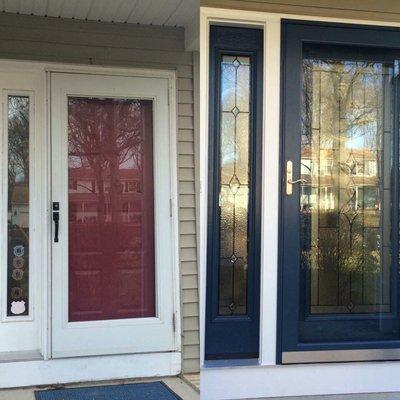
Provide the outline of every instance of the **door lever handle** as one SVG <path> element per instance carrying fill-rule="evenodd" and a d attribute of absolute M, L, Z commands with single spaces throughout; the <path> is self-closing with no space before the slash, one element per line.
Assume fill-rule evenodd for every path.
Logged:
<path fill-rule="evenodd" d="M 293 180 L 293 165 L 292 161 L 287 161 L 286 170 L 286 194 L 288 195 L 292 195 L 293 193 L 293 184 L 301 183 L 305 183 L 308 182 L 304 179 L 301 179 Z"/>
<path fill-rule="evenodd" d="M 54 224 L 54 242 L 57 243 L 59 242 L 59 222 L 60 218 L 59 211 L 59 202 L 53 202 L 52 211 L 52 217 Z"/>
<path fill-rule="evenodd" d="M 304 179 L 298 179 L 294 181 L 290 179 L 289 178 L 288 183 L 292 185 L 298 183 L 305 183 L 308 182 Z"/>

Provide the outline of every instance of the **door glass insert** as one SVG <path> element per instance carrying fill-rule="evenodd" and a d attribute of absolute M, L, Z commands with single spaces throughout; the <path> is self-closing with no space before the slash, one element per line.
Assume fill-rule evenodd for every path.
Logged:
<path fill-rule="evenodd" d="M 249 148 L 250 128 L 249 124 L 250 102 L 250 57 L 237 57 L 223 54 L 221 68 L 221 90 L 220 131 L 221 138 L 220 147 L 220 187 L 219 198 L 220 220 L 220 263 L 219 286 L 219 315 L 235 315 L 246 314 L 247 310 L 248 229 L 249 183 Z"/>
<path fill-rule="evenodd" d="M 301 254 L 302 267 L 306 274 L 305 297 L 306 314 L 327 314 L 386 313 L 391 311 L 391 250 L 392 192 L 393 112 L 394 63 L 346 59 L 315 58 L 306 56 L 302 62 L 303 78 L 301 160 L 301 177 L 307 181 L 301 188 L 300 202 Z"/>
<path fill-rule="evenodd" d="M 153 105 L 152 100 L 100 98 L 68 97 L 68 161 L 69 247 L 69 322 L 149 317 L 155 316 L 154 188 L 153 183 Z"/>
<path fill-rule="evenodd" d="M 7 129 L 8 159 L 8 191 L 7 196 L 8 200 L 7 225 L 8 236 L 7 243 L 8 247 L 7 266 L 7 316 L 29 316 L 29 197 L 29 179 L 30 103 L 30 96 L 9 95 L 7 100 Z"/>

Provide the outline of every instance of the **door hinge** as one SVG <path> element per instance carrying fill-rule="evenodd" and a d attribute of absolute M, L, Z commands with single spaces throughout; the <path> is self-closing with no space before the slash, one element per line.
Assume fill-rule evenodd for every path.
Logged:
<path fill-rule="evenodd" d="M 174 312 L 173 314 L 172 323 L 173 327 L 173 331 L 175 334 L 176 330 L 176 316 Z"/>
<path fill-rule="evenodd" d="M 170 218 L 172 218 L 173 208 L 173 203 L 171 198 L 170 200 Z"/>

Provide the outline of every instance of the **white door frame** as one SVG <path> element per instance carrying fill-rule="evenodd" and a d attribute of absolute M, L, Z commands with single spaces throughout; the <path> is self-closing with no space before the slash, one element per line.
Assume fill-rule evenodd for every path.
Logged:
<path fill-rule="evenodd" d="M 168 93 L 168 79 L 147 77 L 60 73 L 51 73 L 51 97 L 52 156 L 52 201 L 60 202 L 60 243 L 52 243 L 52 357 L 69 357 L 73 356 L 140 353 L 175 350 L 173 298 L 170 288 L 174 286 L 171 271 L 174 262 L 173 249 L 170 245 L 171 230 L 170 200 L 171 184 L 171 171 L 168 147 L 170 140 L 168 126 L 163 123 L 169 118 Z M 142 99 L 152 100 L 153 140 L 154 204 L 155 286 L 156 315 L 152 317 L 92 321 L 68 322 L 68 276 L 69 272 L 68 261 L 68 173 L 67 100 L 68 96 L 103 98 Z M 103 345 L 109 341 L 110 334 L 116 337 L 108 348 Z"/>
<path fill-rule="evenodd" d="M 202 395 L 209 400 L 312 395 L 400 391 L 400 382 L 394 378 L 400 373 L 400 362 L 362 362 L 318 364 L 276 365 L 278 275 L 279 177 L 280 132 L 281 20 L 287 19 L 332 22 L 341 23 L 400 27 L 400 23 L 286 14 L 277 13 L 201 7 L 200 14 L 200 169 L 199 173 L 201 192 L 199 197 L 200 213 L 199 223 L 200 227 L 199 265 L 200 285 L 200 345 L 201 383 Z M 249 365 L 240 361 L 230 360 L 216 362 L 204 360 L 206 285 L 208 158 L 208 146 L 209 40 L 209 28 L 211 24 L 233 25 L 246 27 L 258 27 L 264 30 L 264 103 L 262 201 L 261 266 L 260 355 L 259 360 Z"/>
<path fill-rule="evenodd" d="M 176 72 L 172 70 L 166 70 L 135 68 L 124 68 L 72 65 L 60 63 L 50 63 L 14 60 L 0 60 L 0 71 L 11 71 L 24 74 L 33 72 L 41 76 L 41 92 L 46 94 L 35 100 L 36 105 L 40 103 L 48 114 L 43 116 L 44 120 L 40 138 L 36 138 L 36 143 L 40 143 L 42 147 L 40 163 L 41 171 L 36 170 L 43 188 L 37 200 L 46 212 L 41 221 L 46 229 L 42 229 L 38 240 L 43 246 L 42 252 L 38 252 L 41 256 L 32 261 L 43 267 L 43 275 L 40 283 L 42 315 L 42 343 L 40 352 L 44 360 L 28 360 L 15 363 L 4 362 L 0 363 L 0 388 L 53 383 L 44 376 L 50 365 L 57 365 L 58 369 L 51 380 L 61 382 L 69 382 L 96 379 L 110 379 L 159 375 L 175 375 L 181 371 L 181 321 L 180 298 L 179 253 L 178 190 L 177 169 L 177 101 Z M 51 112 L 50 101 L 50 76 L 52 72 L 123 76 L 134 77 L 151 77 L 168 79 L 169 93 L 169 118 L 171 182 L 172 248 L 173 263 L 175 344 L 175 350 L 167 353 L 155 353 L 120 356 L 108 356 L 104 359 L 110 361 L 109 378 L 107 372 L 96 366 L 95 360 L 105 357 L 81 357 L 75 362 L 90 365 L 90 369 L 84 373 L 79 372 L 79 366 L 70 374 L 66 374 L 64 369 L 71 363 L 70 359 L 51 360 L 51 230 L 52 226 L 51 213 L 51 141 L 49 117 Z M 142 374 L 131 365 L 135 362 L 144 363 L 149 362 L 156 367 L 145 367 Z M 30 374 L 25 380 L 21 380 L 22 370 Z M 161 362 L 157 370 L 157 354 Z M 118 366 L 111 367 L 114 359 Z"/>

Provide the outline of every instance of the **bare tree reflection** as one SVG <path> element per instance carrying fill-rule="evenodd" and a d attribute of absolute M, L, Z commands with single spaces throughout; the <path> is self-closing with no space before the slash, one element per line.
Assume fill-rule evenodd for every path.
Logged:
<path fill-rule="evenodd" d="M 385 108 L 391 105 L 384 103 L 384 98 L 390 96 L 390 67 L 380 63 L 321 60 L 303 60 L 302 156 L 302 178 L 308 181 L 302 188 L 301 205 L 302 247 L 303 268 L 310 269 L 311 304 L 323 306 L 321 312 L 369 312 L 388 302 L 388 295 L 382 291 L 387 284 L 389 273 L 381 268 L 391 269 L 387 262 L 383 265 L 383 254 L 390 238 L 384 235 L 383 224 L 390 224 L 389 210 L 382 210 L 383 196 L 391 196 L 383 189 L 382 180 L 390 172 L 383 169 L 383 130 L 390 130 L 390 117 Z"/>

